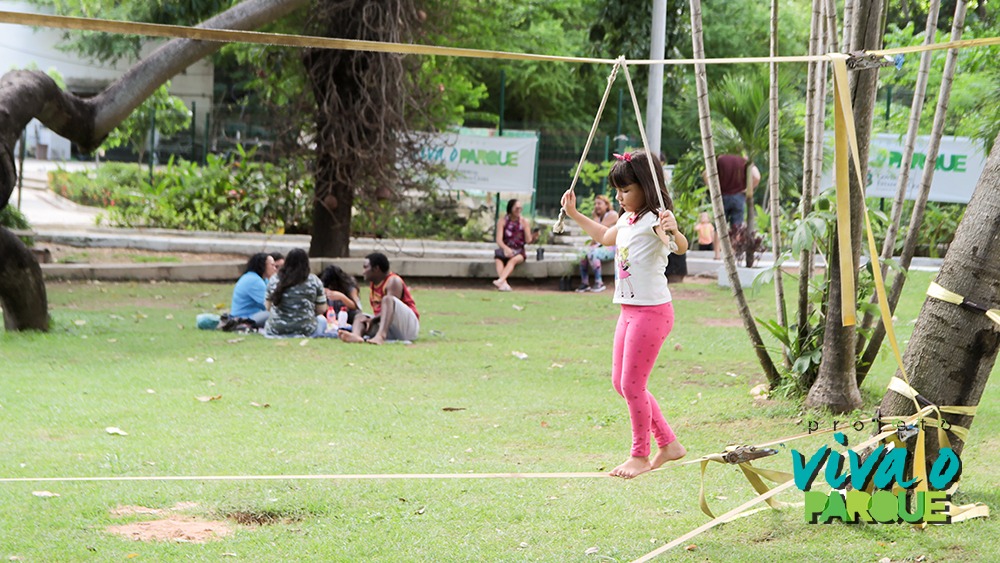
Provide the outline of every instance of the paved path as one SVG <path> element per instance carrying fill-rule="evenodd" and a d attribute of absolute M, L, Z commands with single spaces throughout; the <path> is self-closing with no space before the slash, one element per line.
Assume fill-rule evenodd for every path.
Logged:
<path fill-rule="evenodd" d="M 26 160 L 24 168 L 24 188 L 21 193 L 21 209 L 37 234 L 36 241 L 83 247 L 127 248 L 166 252 L 227 253 L 247 255 L 263 251 L 287 252 L 293 248 L 309 248 L 309 236 L 179 231 L 159 229 L 116 229 L 95 227 L 95 219 L 102 210 L 78 205 L 51 192 L 47 185 L 47 172 L 59 168 L 77 170 L 92 168 L 95 164 L 77 162 L 55 163 L 48 161 Z M 377 250 L 389 256 L 394 270 L 405 276 L 444 278 L 495 278 L 492 241 L 478 243 L 428 240 L 355 238 L 351 242 L 351 257 L 336 261 L 350 273 L 360 275 L 362 257 Z M 242 261 L 224 263 L 169 265 L 43 265 L 46 275 L 51 277 L 125 279 L 234 280 L 242 270 Z M 515 270 L 515 277 L 541 279 L 577 275 L 578 245 L 545 245 L 543 261 L 532 251 L 527 262 Z M 690 251 L 687 256 L 688 274 L 695 276 L 718 276 L 722 263 L 714 260 L 711 252 Z M 915 258 L 911 269 L 936 271 L 940 266 L 940 259 Z M 764 268 L 773 264 L 773 257 L 767 252 L 758 264 Z M 17 206 L 16 190 L 9 204 Z M 796 262 L 785 262 L 786 267 L 798 267 Z M 580 237 L 566 237 L 566 241 L 571 243 Z"/>
<path fill-rule="evenodd" d="M 97 208 L 82 206 L 55 194 L 48 188 L 48 172 L 61 168 L 67 170 L 76 171 L 94 167 L 93 163 L 43 161 L 32 159 L 25 159 L 23 171 L 23 185 L 20 191 L 20 210 L 34 228 L 68 228 L 92 227 L 96 225 L 96 217 L 102 211 Z M 19 193 L 16 187 L 8 204 L 13 207 L 18 207 Z"/>

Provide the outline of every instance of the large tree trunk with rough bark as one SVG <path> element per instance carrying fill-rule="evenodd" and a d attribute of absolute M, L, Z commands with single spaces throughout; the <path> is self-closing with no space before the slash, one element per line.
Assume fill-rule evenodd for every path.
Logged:
<path fill-rule="evenodd" d="M 0 306 L 3 310 L 4 326 L 7 331 L 34 330 L 47 331 L 49 326 L 46 295 L 40 267 L 31 252 L 20 239 L 5 228 L 0 227 Z"/>
<path fill-rule="evenodd" d="M 903 358 L 911 386 L 928 400 L 939 406 L 975 406 L 979 403 L 1000 349 L 1000 327 L 982 313 L 929 297 L 920 312 Z M 975 191 L 935 281 L 944 288 L 973 302 L 992 308 L 1000 305 L 1000 220 L 1000 136 L 995 141 Z M 881 414 L 889 416 L 914 414 L 913 401 L 889 390 L 881 403 Z M 974 416 L 946 414 L 949 424 L 970 428 Z M 936 432 L 928 432 L 928 461 L 936 460 L 938 447 Z M 952 448 L 960 455 L 964 444 L 961 439 L 949 435 Z"/>
<path fill-rule="evenodd" d="M 926 162 L 933 163 L 937 161 L 941 139 L 945 130 L 945 123 L 952 85 L 958 62 L 958 49 L 950 49 L 947 54 L 941 81 L 930 138 L 925 157 Z M 916 251 L 917 242 L 936 166 L 924 165 L 918 192 L 915 198 L 907 233 L 899 261 L 902 269 L 907 271 Z M 880 322 L 876 326 L 869 344 L 862 357 L 857 376 L 859 386 L 863 382 L 880 349 L 886 333 L 884 324 Z M 966 13 L 966 5 L 959 1 L 954 14 L 951 38 L 955 42 L 962 38 Z M 894 311 L 905 283 L 905 276 L 896 274 L 887 297 L 889 310 Z"/>
<path fill-rule="evenodd" d="M 739 281 L 731 242 L 726 227 L 725 215 L 719 181 L 714 142 L 712 134 L 706 70 L 704 63 L 695 63 L 695 73 L 700 132 L 701 132 L 706 172 L 721 252 L 741 318 L 767 380 L 772 388 L 780 384 L 780 377 L 760 335 Z M 697 60 L 705 57 L 704 49 L 701 0 L 690 0 L 691 12 L 693 55 Z"/>
<path fill-rule="evenodd" d="M 824 333 L 822 360 L 816 380 L 810 388 L 806 401 L 807 406 L 825 408 L 836 413 L 846 413 L 858 408 L 862 402 L 856 379 L 855 362 L 856 326 L 842 326 L 841 313 L 845 300 L 856 300 L 856 295 L 844 295 L 839 282 L 840 276 L 839 244 L 836 237 L 828 258 L 831 283 Z M 856 70 L 850 77 L 851 99 L 858 143 L 862 176 L 866 175 L 868 156 L 868 144 L 871 134 L 878 75 L 878 69 Z M 883 33 L 883 0 L 874 0 L 857 6 L 852 27 L 855 33 L 851 50 L 872 50 L 881 48 Z M 850 174 L 851 247 L 852 263 L 857 264 L 859 258 L 863 219 L 863 189 L 855 174 Z"/>
<path fill-rule="evenodd" d="M 419 90 L 409 77 L 415 75 L 414 61 L 397 54 L 357 51 L 305 50 L 303 60 L 317 106 L 315 195 L 310 256 L 348 257 L 352 207 L 357 207 L 367 214 L 379 214 L 378 201 L 391 198 L 402 190 L 398 164 L 419 151 L 413 143 L 420 143 L 420 137 L 406 134 L 423 110 Z M 406 43 L 411 41 L 410 33 L 420 25 L 420 12 L 411 0 L 336 0 L 315 5 L 307 22 L 316 35 L 339 38 Z M 411 162 L 406 168 L 422 166 Z"/>
<path fill-rule="evenodd" d="M 51 130 L 75 143 L 86 153 L 96 149 L 108 133 L 124 119 L 163 83 L 198 60 L 220 49 L 222 43 L 177 39 L 168 42 L 133 67 L 101 93 L 89 99 L 79 98 L 61 90 L 51 78 L 39 71 L 11 71 L 0 77 L 0 210 L 7 205 L 17 177 L 14 161 L 13 148 L 23 129 L 32 118 L 37 118 Z M 46 294 L 41 275 L 25 275 L 20 281 L 8 277 L 24 271 L 12 266 L 25 256 L 13 245 L 4 245 L 13 255 L 0 254 L 0 277 L 6 280 L 0 286 L 0 301 L 17 304 L 4 310 L 7 327 L 44 329 L 33 312 L 45 307 Z M 251 30 L 279 18 L 305 4 L 308 0 L 248 0 L 202 23 L 200 27 L 222 29 Z"/>

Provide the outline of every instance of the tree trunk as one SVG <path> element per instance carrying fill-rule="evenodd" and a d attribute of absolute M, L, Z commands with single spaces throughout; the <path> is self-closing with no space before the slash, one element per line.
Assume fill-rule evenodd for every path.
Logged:
<path fill-rule="evenodd" d="M 928 400 L 939 406 L 977 406 L 995 363 L 1000 342 L 1000 328 L 982 313 L 931 298 L 924 303 L 904 355 L 904 365 L 909 375 L 910 385 Z M 1000 301 L 1000 245 L 1000 136 L 998 136 L 950 249 L 945 258 L 936 282 L 943 287 L 973 302 L 995 308 Z M 881 414 L 889 416 L 913 414 L 914 405 L 911 400 L 891 391 L 885 395 L 881 404 Z M 944 417 L 952 424 L 970 429 L 974 417 L 948 414 Z M 936 460 L 938 447 L 936 432 L 929 432 L 927 454 L 929 462 Z M 950 445 L 960 455 L 965 444 L 953 434 Z"/>
<path fill-rule="evenodd" d="M 889 270 L 885 262 L 893 257 L 895 243 L 901 224 L 901 217 L 909 182 L 909 174 L 922 112 L 933 51 L 926 51 L 921 54 L 921 59 L 914 91 L 908 128 L 902 155 L 896 194 L 892 204 L 890 219 L 880 257 L 882 261 L 881 270 L 884 280 Z M 940 0 L 931 0 L 926 24 L 924 46 L 934 43 Z M 875 319 L 871 313 L 865 313 L 862 328 L 866 330 L 870 329 Z M 859 383 L 863 378 L 861 371 L 867 372 L 867 365 L 859 366 Z M 877 296 L 873 295 L 871 302 L 877 304 Z M 859 339 L 859 348 L 864 345 L 863 339 Z"/>
<path fill-rule="evenodd" d="M 826 408 L 836 413 L 846 413 L 859 407 L 862 402 L 856 379 L 855 361 L 856 327 L 842 325 L 841 314 L 845 300 L 856 300 L 856 295 L 844 295 L 839 282 L 840 276 L 839 242 L 835 239 L 828 260 L 831 283 L 825 324 L 822 360 L 816 380 L 810 388 L 806 401 L 806 406 Z M 855 71 L 850 77 L 851 100 L 856 130 L 862 176 L 866 174 L 868 155 L 868 142 L 871 132 L 878 75 L 877 69 Z M 872 50 L 880 48 L 882 37 L 882 13 L 884 6 L 882 0 L 874 0 L 855 7 L 856 16 L 852 29 L 856 30 L 851 50 Z M 858 264 L 862 231 L 863 189 L 855 174 L 849 174 L 851 229 L 850 235 L 852 263 Z"/>
<path fill-rule="evenodd" d="M 748 159 L 745 170 L 745 191 L 746 199 L 745 203 L 746 215 L 746 220 L 745 224 L 747 236 L 752 240 L 756 231 L 754 198 L 751 194 L 753 190 L 752 185 L 752 178 L 751 171 L 754 165 L 753 161 Z M 752 268 L 755 264 L 755 245 L 750 243 L 746 251 L 745 260 L 745 264 L 747 268 Z"/>
<path fill-rule="evenodd" d="M 855 32 L 854 27 L 856 20 L 855 11 L 863 9 L 858 6 L 860 0 L 844 0 L 844 14 L 843 33 L 840 51 L 846 53 L 852 50 L 851 46 Z"/>
<path fill-rule="evenodd" d="M 934 173 L 941 140 L 944 130 L 951 90 L 958 59 L 958 49 L 950 49 L 947 54 L 941 81 L 932 129 L 919 189 L 914 205 L 900 259 L 900 266 L 907 271 L 916 249 L 916 245 Z M 859 384 L 864 380 L 879 351 L 885 335 L 884 323 L 879 322 L 866 349 L 859 362 L 857 377 Z M 966 12 L 965 2 L 957 2 L 953 22 L 951 41 L 961 40 Z M 887 297 L 889 310 L 894 311 L 905 283 L 905 276 L 895 275 Z"/>
<path fill-rule="evenodd" d="M 776 260 L 782 253 L 780 222 L 781 216 L 779 170 L 779 124 L 778 63 L 773 61 L 770 63 L 769 140 L 769 175 L 768 180 L 770 201 L 772 251 Z M 788 325 L 782 274 L 780 270 L 775 272 L 774 281 L 777 320 L 780 326 L 787 331 Z M 778 0 L 771 0 L 771 57 L 779 56 L 778 23 Z M 782 345 L 782 356 L 786 369 L 791 369 L 792 363 L 786 346 Z"/>
<path fill-rule="evenodd" d="M 0 226 L 0 306 L 3 310 L 4 324 L 6 330 L 11 331 L 32 330 L 47 331 L 49 327 L 46 293 L 41 269 L 31 252 L 20 239 L 5 228 Z"/>
<path fill-rule="evenodd" d="M 404 168 L 411 171 L 422 164 L 407 159 L 416 153 L 419 136 L 405 135 L 422 116 L 423 107 L 418 95 L 419 87 L 408 79 L 416 72 L 415 61 L 398 54 L 355 51 L 308 49 L 303 52 L 303 62 L 317 108 L 315 191 L 310 255 L 314 257 L 349 257 L 352 207 L 371 213 L 381 212 L 379 202 L 393 197 L 405 185 L 397 171 Z M 308 27 L 316 35 L 349 39 L 408 43 L 413 40 L 412 32 L 418 25 L 416 8 L 411 0 L 353 0 L 346 2 L 317 4 L 308 19 Z"/>
<path fill-rule="evenodd" d="M 17 175 L 13 155 L 13 148 L 23 129 L 32 118 L 36 118 L 54 132 L 74 142 L 86 153 L 97 148 L 105 136 L 161 85 L 196 61 L 220 49 L 223 43 L 176 39 L 168 42 L 133 67 L 101 93 L 91 98 L 83 99 L 62 91 L 51 78 L 39 71 L 11 71 L 0 77 L 0 209 L 6 206 L 13 191 Z M 46 329 L 47 321 L 39 323 L 38 311 L 47 307 L 44 285 L 39 271 L 37 279 L 30 275 L 21 280 L 25 287 L 10 279 L 0 285 L 0 298 L 5 304 L 5 322 L 9 327 Z M 248 0 L 200 24 L 200 27 L 243 30 L 253 29 L 285 15 L 305 4 L 307 0 Z M 0 259 L 15 264 L 24 257 L 13 245 L 4 245 L 4 253 L 10 248 L 11 255 L 0 254 Z M 9 272 L 15 266 L 5 266 L 2 271 Z M 35 261 L 29 252 L 26 258 Z"/>
<path fill-rule="evenodd" d="M 808 62 L 803 161 L 803 172 L 799 210 L 799 216 L 804 219 L 812 210 L 814 151 L 818 138 L 816 134 L 817 126 L 817 77 L 819 69 L 819 61 Z M 802 249 L 799 259 L 800 264 L 796 322 L 799 340 L 804 340 L 811 306 L 809 298 L 809 282 L 812 272 L 812 259 L 813 249 Z M 809 55 L 817 55 L 820 51 L 820 39 L 823 27 L 822 18 L 823 0 L 813 0 L 810 30 Z"/>
<path fill-rule="evenodd" d="M 765 375 L 772 389 L 780 383 L 780 377 L 764 345 L 742 290 L 737 273 L 735 260 L 726 221 L 718 175 L 718 170 L 712 132 L 705 63 L 695 63 L 695 79 L 699 117 L 706 171 L 720 247 L 726 269 L 736 300 L 739 313 Z M 690 0 L 691 12 L 693 55 L 695 59 L 704 59 L 704 51 L 701 0 Z"/>

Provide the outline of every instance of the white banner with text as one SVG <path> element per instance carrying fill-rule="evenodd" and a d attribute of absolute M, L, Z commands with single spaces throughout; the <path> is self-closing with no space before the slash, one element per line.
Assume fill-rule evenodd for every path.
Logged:
<path fill-rule="evenodd" d="M 986 158 L 981 146 L 971 139 L 964 137 L 942 137 L 928 199 L 932 201 L 955 203 L 968 203 L 984 168 Z M 866 197 L 894 198 L 897 190 L 905 138 L 895 134 L 877 134 L 872 137 L 869 154 L 868 182 L 866 188 Z M 909 175 L 905 198 L 911 200 L 916 198 L 926 163 L 926 148 L 929 142 L 929 136 L 918 136 Z M 822 187 L 827 188 L 833 185 L 833 170 L 826 170 L 823 175 Z M 832 150 L 832 138 L 828 138 L 828 150 Z"/>
<path fill-rule="evenodd" d="M 454 176 L 450 181 L 442 180 L 439 186 L 444 189 L 531 194 L 535 191 L 536 156 L 538 141 L 537 136 L 504 137 L 457 134 L 434 135 L 434 141 L 420 153 L 422 159 L 443 164 Z"/>

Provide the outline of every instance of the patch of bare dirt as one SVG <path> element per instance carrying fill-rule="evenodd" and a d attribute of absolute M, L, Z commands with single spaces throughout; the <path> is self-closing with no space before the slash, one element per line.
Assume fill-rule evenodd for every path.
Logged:
<path fill-rule="evenodd" d="M 168 541 L 192 543 L 203 543 L 224 537 L 232 533 L 232 529 L 226 522 L 201 520 L 192 516 L 174 516 L 165 519 L 110 526 L 105 531 L 137 541 Z"/>
<path fill-rule="evenodd" d="M 207 521 L 191 515 L 177 514 L 179 512 L 196 508 L 199 504 L 192 502 L 180 502 L 169 508 L 159 509 L 133 505 L 119 506 L 109 512 L 113 516 L 120 517 L 153 515 L 165 517 L 161 519 L 109 526 L 105 531 L 137 541 L 169 541 L 189 543 L 203 543 L 224 537 L 232 533 L 232 529 L 229 524 L 223 521 Z"/>
<path fill-rule="evenodd" d="M 46 243 L 37 243 L 35 249 L 43 251 L 47 249 L 52 263 L 109 264 L 175 263 L 219 262 L 217 261 L 246 260 L 248 256 L 238 254 L 216 253 L 163 252 L 135 249 L 88 247 L 84 248 L 65 245 Z"/>

